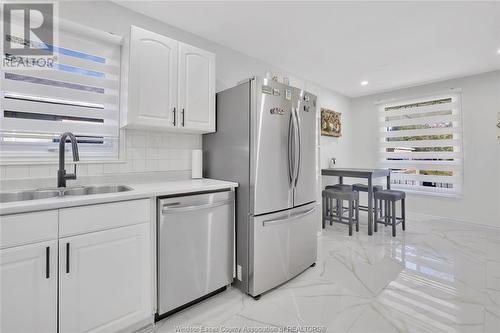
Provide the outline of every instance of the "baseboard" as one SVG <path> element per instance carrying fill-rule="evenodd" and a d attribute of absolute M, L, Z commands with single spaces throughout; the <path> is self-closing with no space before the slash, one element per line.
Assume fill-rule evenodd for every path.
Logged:
<path fill-rule="evenodd" d="M 445 219 L 449 222 L 466 225 L 479 227 L 486 228 L 494 230 L 500 230 L 500 225 L 497 226 L 488 224 L 471 222 L 470 220 L 456 219 L 458 218 L 451 217 L 434 215 L 416 212 L 407 210 L 406 215 L 407 219 L 411 219 L 412 217 L 416 217 L 422 219 Z M 323 230 L 319 230 L 317 233 L 318 238 L 323 234 Z M 360 211 L 360 214 L 367 216 L 367 211 Z"/>
<path fill-rule="evenodd" d="M 154 318 L 152 314 L 151 317 L 140 321 L 117 332 L 117 333 L 121 333 L 140 332 L 144 331 L 149 332 L 148 328 L 152 328 L 154 323 Z"/>
<path fill-rule="evenodd" d="M 422 219 L 446 219 L 447 222 L 455 223 L 460 224 L 471 226 L 478 226 L 484 228 L 495 230 L 499 230 L 500 226 L 496 226 L 488 224 L 478 223 L 472 222 L 468 220 L 464 220 L 445 216 L 440 216 L 421 213 L 419 213 L 411 211 L 407 211 L 407 218 L 410 219 L 413 217 L 418 217 Z"/>

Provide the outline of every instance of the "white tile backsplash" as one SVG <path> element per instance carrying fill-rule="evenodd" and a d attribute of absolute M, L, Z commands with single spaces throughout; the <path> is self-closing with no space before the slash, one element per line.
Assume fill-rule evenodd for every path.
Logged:
<path fill-rule="evenodd" d="M 129 134 L 132 135 L 132 147 L 141 148 L 142 148 L 146 147 L 147 133 L 148 132 L 141 132 L 135 131 Z"/>
<path fill-rule="evenodd" d="M 202 149 L 202 136 L 197 134 L 182 134 L 161 132 L 157 131 L 125 130 L 125 145 L 125 155 L 122 162 L 114 163 L 103 163 L 79 164 L 77 168 L 77 176 L 97 176 L 126 173 L 162 172 L 171 171 L 189 171 L 191 168 L 191 149 Z M 0 167 L 0 173 L 2 180 L 22 179 L 31 178 L 56 178 L 56 173 L 58 168 L 56 162 L 54 164 L 40 165 L 36 164 L 30 165 L 9 165 Z M 68 171 L 72 173 L 72 166 L 68 165 Z"/>
<path fill-rule="evenodd" d="M 132 163 L 132 168 L 133 172 L 142 172 L 147 171 L 146 168 L 146 160 L 144 159 L 141 159 L 137 160 L 133 160 Z"/>
<path fill-rule="evenodd" d="M 36 178 L 42 178 L 49 177 L 51 169 L 49 165 L 33 165 L 29 166 L 29 177 Z"/>
<path fill-rule="evenodd" d="M 160 134 L 152 133 L 147 136 L 146 146 L 152 148 L 158 148 L 161 146 L 162 142 L 162 138 Z"/>
<path fill-rule="evenodd" d="M 99 176 L 103 174 L 104 173 L 103 168 L 103 164 L 89 164 L 88 166 L 87 164 L 88 171 L 88 175 Z"/>
<path fill-rule="evenodd" d="M 143 148 L 138 148 L 132 147 L 128 149 L 126 154 L 126 158 L 132 160 L 142 159 L 146 159 L 146 148 L 142 147 Z"/>
<path fill-rule="evenodd" d="M 163 148 L 158 148 L 158 159 L 168 159 L 170 155 L 171 154 L 169 154 L 171 150 L 167 148 L 165 148 L 161 147 Z"/>
<path fill-rule="evenodd" d="M 158 148 L 148 148 L 150 147 L 146 148 L 146 160 L 157 160 L 159 158 L 158 153 L 159 155 Z"/>
<path fill-rule="evenodd" d="M 5 178 L 7 179 L 11 178 L 15 179 L 24 178 L 29 178 L 29 173 L 30 167 L 25 165 L 18 166 L 16 165 L 7 165 L 5 171 Z"/>
<path fill-rule="evenodd" d="M 115 163 L 108 163 L 103 165 L 103 173 L 106 174 L 116 174 L 121 172 L 121 164 Z"/>
<path fill-rule="evenodd" d="M 146 169 L 148 172 L 152 172 L 159 171 L 159 167 L 158 160 L 156 159 L 149 159 L 151 160 L 146 160 Z"/>
<path fill-rule="evenodd" d="M 169 167 L 169 160 L 167 159 L 162 159 L 158 160 L 158 169 L 161 170 L 170 170 Z"/>

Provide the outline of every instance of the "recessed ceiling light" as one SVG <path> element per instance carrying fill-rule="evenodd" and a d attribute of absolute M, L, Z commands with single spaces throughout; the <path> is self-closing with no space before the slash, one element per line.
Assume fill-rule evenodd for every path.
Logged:
<path fill-rule="evenodd" d="M 363 82 L 362 80 L 360 84 L 363 86 L 366 86 L 368 83 L 368 81 L 364 80 Z"/>
<path fill-rule="evenodd" d="M 500 49 L 499 50 L 498 48 L 497 53 L 500 54 Z"/>

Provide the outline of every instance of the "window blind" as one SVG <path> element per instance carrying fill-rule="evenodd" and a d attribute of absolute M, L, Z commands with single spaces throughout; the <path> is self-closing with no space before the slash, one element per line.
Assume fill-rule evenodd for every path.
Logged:
<path fill-rule="evenodd" d="M 10 157 L 24 159 L 43 157 L 56 157 L 60 135 L 67 131 L 73 132 L 78 139 L 81 157 L 91 159 L 117 159 L 119 150 L 119 101 L 121 44 L 105 38 L 100 39 L 95 37 L 95 29 L 89 28 L 92 33 L 85 34 L 85 29 L 60 29 L 58 46 L 46 45 L 53 51 L 58 60 L 51 69 L 4 69 L 1 74 L 0 150 L 2 159 Z M 17 36 L 7 36 L 15 40 Z"/>
<path fill-rule="evenodd" d="M 380 149 L 381 163 L 392 171 L 391 177 L 392 187 L 398 189 L 439 194 L 457 194 L 461 192 L 463 168 L 461 106 L 459 93 L 440 96 L 395 102 L 382 105 L 379 110 L 380 128 Z"/>

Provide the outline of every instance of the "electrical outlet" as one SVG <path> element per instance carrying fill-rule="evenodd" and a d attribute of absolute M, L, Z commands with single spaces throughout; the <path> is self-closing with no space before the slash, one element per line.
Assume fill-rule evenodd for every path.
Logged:
<path fill-rule="evenodd" d="M 237 279 L 240 281 L 242 281 L 242 267 L 241 265 L 237 265 Z"/>

